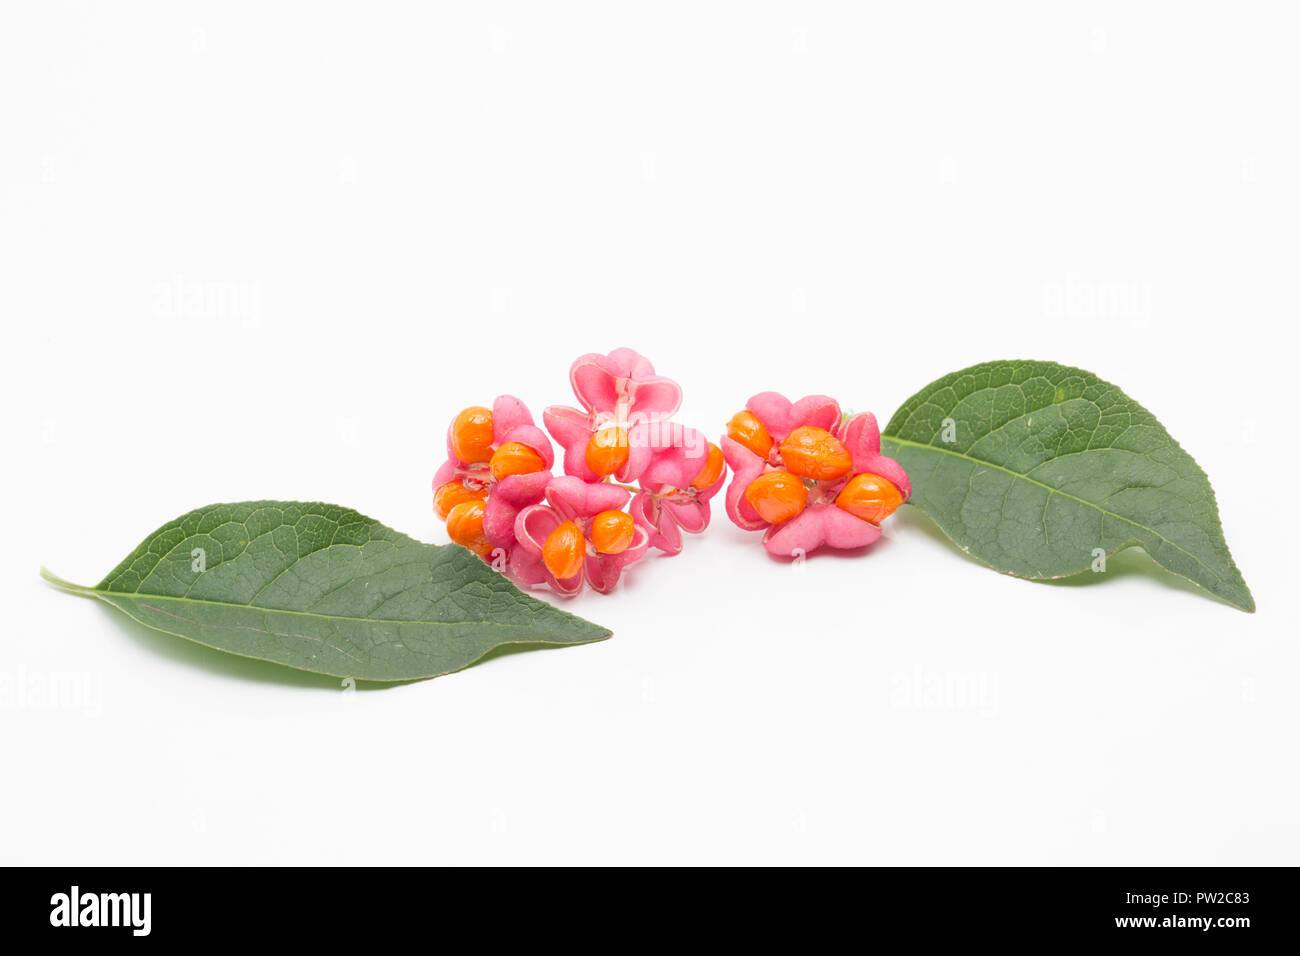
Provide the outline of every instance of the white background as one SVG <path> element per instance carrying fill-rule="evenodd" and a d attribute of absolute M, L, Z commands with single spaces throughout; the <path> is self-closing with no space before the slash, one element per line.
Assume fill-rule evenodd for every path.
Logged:
<path fill-rule="evenodd" d="M 585 5 L 67 4 L 5 3 L 0 22 L 0 308 L 4 320 L 5 512 L 0 859 L 8 863 L 712 862 L 1294 864 L 1298 861 L 1295 347 L 1300 249 L 1297 22 L 1289 5 L 757 5 Z M 1253 617 L 1214 601 L 1130 551 L 1078 584 L 1036 585 L 983 570 L 907 508 L 868 555 L 778 564 L 723 515 L 678 558 L 643 561 L 616 596 L 583 595 L 567 607 L 616 631 L 601 645 L 503 655 L 443 680 L 343 694 L 337 682 L 238 660 L 136 626 L 106 606 L 58 593 L 37 579 L 38 564 L 93 584 L 153 528 L 201 503 L 267 497 L 343 502 L 424 540 L 446 540 L 430 511 L 429 483 L 451 415 L 507 391 L 539 408 L 568 400 L 567 366 L 580 352 L 636 346 L 686 389 L 682 419 L 713 433 L 755 391 L 824 392 L 885 419 L 914 391 L 950 370 L 993 358 L 1046 358 L 1094 370 L 1149 407 L 1213 477 L 1228 541 L 1260 605 Z M 62 681 L 73 693 L 51 701 L 38 689 Z"/>

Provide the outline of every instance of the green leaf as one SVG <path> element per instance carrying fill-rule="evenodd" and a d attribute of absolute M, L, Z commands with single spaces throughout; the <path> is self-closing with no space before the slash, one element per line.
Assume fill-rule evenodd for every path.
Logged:
<path fill-rule="evenodd" d="M 1253 612 L 1255 603 L 1225 544 L 1214 494 L 1205 473 L 1150 413 L 1116 387 L 1085 371 L 1048 362 L 1015 360 L 984 363 L 944 376 L 912 396 L 896 413 L 884 432 L 883 449 L 906 467 L 914 489 L 910 503 L 925 511 L 959 547 L 999 571 L 1034 579 L 1055 579 L 1091 570 L 1100 559 L 1135 544 L 1144 548 L 1155 561 L 1239 608 Z"/>
<path fill-rule="evenodd" d="M 42 569 L 43 577 L 65 590 L 101 599 L 147 626 L 224 651 L 317 673 L 373 681 L 400 681 L 438 676 L 467 667 L 498 646 L 581 644 L 606 639 L 611 632 L 527 595 L 463 547 L 422 544 L 348 508 L 318 503 L 263 501 L 213 505 L 195 510 L 159 528 L 93 589 L 70 584 Z"/>

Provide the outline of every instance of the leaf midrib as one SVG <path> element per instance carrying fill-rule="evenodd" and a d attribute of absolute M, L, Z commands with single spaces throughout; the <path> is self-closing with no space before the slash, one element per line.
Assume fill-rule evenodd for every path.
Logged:
<path fill-rule="evenodd" d="M 975 465 L 980 465 L 1000 471 L 1010 476 L 1040 487 L 1052 494 L 1056 494 L 1096 510 L 1115 519 L 1148 531 L 1170 546 L 1191 558 L 1213 575 L 1219 583 L 1230 584 L 1229 580 L 1204 563 L 1198 556 L 1172 541 L 1153 528 L 1132 519 L 1106 509 L 1095 503 L 1063 491 L 1023 474 L 1000 465 L 959 452 L 929 444 L 908 440 L 885 434 L 882 438 L 900 445 L 937 452 L 961 459 Z"/>
<path fill-rule="evenodd" d="M 534 624 L 519 624 L 491 621 L 486 618 L 457 621 L 443 621 L 358 617 L 322 614 L 318 612 L 272 608 L 268 607 L 135 592 L 107 591 L 60 581 L 58 583 L 70 590 L 92 595 L 107 601 L 113 597 L 170 601 L 187 604 L 297 615 L 328 620 L 334 620 L 358 623 L 411 624 L 426 624 L 451 627 L 462 625 L 487 625 L 504 628 L 526 628 L 538 626 Z M 568 613 L 556 608 L 559 613 Z"/>

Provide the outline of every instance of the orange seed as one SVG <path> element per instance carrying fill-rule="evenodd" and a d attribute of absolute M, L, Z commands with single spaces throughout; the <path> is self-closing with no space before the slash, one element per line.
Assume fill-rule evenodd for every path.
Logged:
<path fill-rule="evenodd" d="M 629 447 L 627 431 L 614 425 L 599 430 L 589 440 L 585 454 L 586 462 L 589 468 L 599 476 L 604 477 L 617 472 L 627 461 L 629 454 Z"/>
<path fill-rule="evenodd" d="M 485 503 L 480 500 L 463 501 L 451 508 L 447 516 L 446 529 L 452 541 L 465 547 L 484 557 L 491 553 L 492 547 L 484 535 L 483 524 Z"/>
<path fill-rule="evenodd" d="M 780 451 L 782 461 L 787 469 L 797 475 L 819 481 L 833 480 L 842 477 L 852 469 L 852 458 L 847 448 L 827 430 L 811 426 L 802 426 L 793 430 L 781 444 Z"/>
<path fill-rule="evenodd" d="M 545 461 L 534 449 L 520 442 L 512 441 L 503 444 L 494 452 L 490 460 L 489 468 L 493 477 L 499 480 L 509 476 L 534 473 L 542 470 L 545 466 Z"/>
<path fill-rule="evenodd" d="M 836 498 L 836 506 L 872 524 L 878 524 L 897 509 L 903 500 L 900 490 L 891 482 L 876 474 L 864 473 L 851 478 Z"/>
<path fill-rule="evenodd" d="M 596 515 L 591 524 L 591 541 L 597 552 L 609 555 L 620 554 L 630 546 L 635 536 L 635 524 L 630 514 L 616 510 L 605 510 Z"/>
<path fill-rule="evenodd" d="M 763 520 L 771 524 L 778 524 L 796 516 L 805 508 L 807 497 L 807 489 L 799 478 L 787 471 L 768 471 L 755 479 L 745 491 L 745 499 Z"/>
<path fill-rule="evenodd" d="M 440 519 L 446 519 L 453 507 L 464 502 L 485 499 L 488 493 L 486 487 L 481 486 L 473 488 L 469 487 L 460 479 L 453 479 L 438 487 L 434 494 L 434 511 Z"/>
<path fill-rule="evenodd" d="M 488 462 L 492 456 L 491 446 L 493 441 L 493 419 L 491 410 L 481 406 L 472 406 L 459 413 L 452 423 L 451 434 L 452 451 L 458 459 L 467 463 Z"/>
<path fill-rule="evenodd" d="M 585 538 L 577 524 L 569 519 L 557 527 L 547 538 L 543 546 L 543 561 L 548 570 L 558 579 L 562 580 L 572 578 L 582 570 L 585 554 Z"/>
<path fill-rule="evenodd" d="M 765 426 L 753 413 L 747 410 L 742 410 L 734 415 L 728 422 L 726 432 L 729 437 L 762 458 L 766 458 L 770 452 L 773 442 Z"/>
<path fill-rule="evenodd" d="M 700 472 L 692 479 L 691 486 L 698 489 L 704 489 L 713 485 L 722 474 L 724 466 L 724 457 L 720 448 L 716 445 L 709 443 L 708 455 L 705 463 Z"/>

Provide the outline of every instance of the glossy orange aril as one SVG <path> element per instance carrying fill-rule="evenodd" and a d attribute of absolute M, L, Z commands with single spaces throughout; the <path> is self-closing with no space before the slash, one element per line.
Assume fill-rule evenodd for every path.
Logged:
<path fill-rule="evenodd" d="M 613 474 L 626 464 L 629 454 L 629 444 L 627 430 L 611 426 L 599 430 L 591 437 L 586 448 L 585 457 L 588 467 L 597 475 L 603 477 Z"/>
<path fill-rule="evenodd" d="M 596 515 L 592 522 L 590 531 L 592 544 L 597 551 L 603 554 L 612 555 L 620 554 L 630 546 L 635 536 L 635 522 L 629 513 L 616 510 L 605 510 Z"/>
<path fill-rule="evenodd" d="M 446 526 L 448 534 L 452 541 L 465 547 L 482 556 L 488 556 L 493 548 L 484 535 L 483 521 L 486 506 L 482 500 L 463 501 L 451 508 L 447 517 Z"/>
<path fill-rule="evenodd" d="M 852 469 L 853 461 L 848 449 L 827 430 L 811 426 L 802 426 L 793 430 L 781 444 L 780 451 L 781 459 L 786 469 L 796 475 L 819 481 L 833 480 L 842 477 Z"/>
<path fill-rule="evenodd" d="M 743 410 L 734 415 L 728 422 L 726 430 L 727 436 L 762 458 L 766 458 L 771 450 L 773 441 L 763 423 L 751 411 Z"/>
<path fill-rule="evenodd" d="M 771 524 L 778 524 L 796 516 L 805 508 L 807 497 L 807 489 L 800 478 L 787 471 L 768 471 L 753 480 L 745 492 L 745 499 L 763 520 Z"/>
<path fill-rule="evenodd" d="M 546 462 L 533 448 L 520 442 L 512 441 L 503 444 L 494 452 L 490 460 L 489 468 L 493 477 L 499 481 L 512 475 L 530 474 L 543 470 Z"/>
<path fill-rule="evenodd" d="M 490 409 L 480 406 L 472 406 L 459 413 L 453 421 L 451 428 L 451 441 L 453 454 L 460 460 L 467 463 L 476 463 L 489 461 L 492 456 L 493 430 L 493 417 Z"/>
<path fill-rule="evenodd" d="M 691 486 L 697 489 L 705 489 L 712 486 L 722 475 L 724 467 L 724 457 L 720 447 L 709 442 L 707 459 L 701 470 L 691 481 Z"/>
<path fill-rule="evenodd" d="M 434 493 L 434 511 L 440 519 L 446 519 L 452 508 L 461 503 L 465 502 L 485 499 L 488 493 L 487 488 L 482 486 L 469 487 L 460 479 L 454 479 L 439 486 Z"/>
<path fill-rule="evenodd" d="M 847 483 L 836 498 L 836 506 L 872 524 L 878 524 L 896 510 L 903 500 L 900 491 L 893 483 L 878 475 L 864 473 L 856 476 Z"/>
<path fill-rule="evenodd" d="M 574 577 L 582 570 L 585 557 L 585 539 L 581 530 L 575 522 L 569 520 L 558 526 L 547 538 L 543 546 L 542 556 L 544 565 L 556 579 L 563 580 Z"/>

